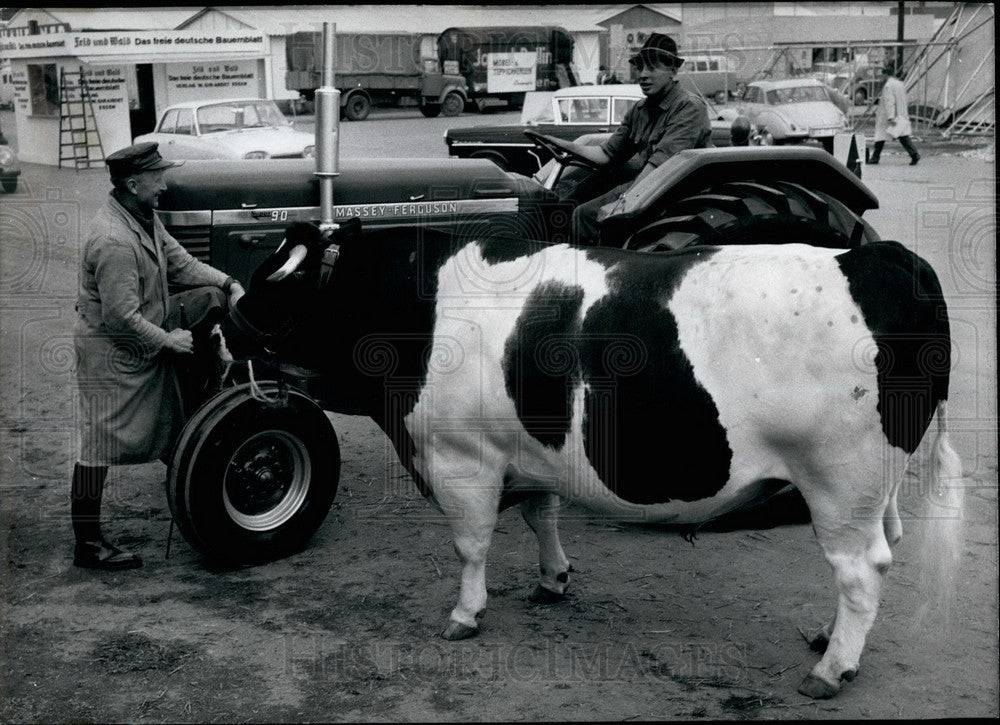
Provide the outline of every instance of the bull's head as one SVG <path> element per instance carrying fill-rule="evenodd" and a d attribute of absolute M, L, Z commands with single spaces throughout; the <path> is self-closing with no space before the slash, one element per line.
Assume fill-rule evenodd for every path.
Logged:
<path fill-rule="evenodd" d="M 326 249 L 345 237 L 356 234 L 361 226 L 356 219 L 327 236 L 314 224 L 297 221 L 287 228 L 284 239 L 275 252 L 254 271 L 249 284 L 249 291 L 238 302 L 226 330 L 226 338 L 235 357 L 246 357 L 261 347 L 273 350 L 294 326 L 315 307 L 315 300 L 322 284 L 323 271 L 335 260 L 335 255 L 324 254 Z"/>

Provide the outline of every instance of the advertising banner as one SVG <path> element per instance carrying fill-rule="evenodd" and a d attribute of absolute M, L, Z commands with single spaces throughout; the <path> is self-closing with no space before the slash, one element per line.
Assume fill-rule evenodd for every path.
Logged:
<path fill-rule="evenodd" d="M 534 50 L 525 52 L 495 52 L 486 54 L 487 68 L 487 92 L 492 93 L 524 92 L 536 90 L 537 62 L 537 54 Z"/>
<path fill-rule="evenodd" d="M 176 55 L 211 52 L 217 54 L 221 51 L 240 53 L 265 54 L 267 50 L 267 38 L 263 33 L 253 30 L 232 32 L 164 30 L 157 31 L 70 32 L 23 36 L 0 37 L 0 54 L 7 58 L 28 58 L 74 56 L 89 60 L 103 57 L 139 54 Z"/>

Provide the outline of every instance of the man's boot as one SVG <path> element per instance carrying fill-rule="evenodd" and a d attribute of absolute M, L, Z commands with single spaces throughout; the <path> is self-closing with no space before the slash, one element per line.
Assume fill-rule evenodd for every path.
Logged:
<path fill-rule="evenodd" d="M 911 158 L 910 165 L 916 165 L 920 159 L 920 155 L 917 151 L 909 136 L 899 137 L 900 142 Z"/>
<path fill-rule="evenodd" d="M 100 525 L 100 511 L 104 485 L 108 471 L 108 466 L 87 466 L 77 463 L 74 467 L 71 496 L 71 516 L 75 538 L 74 565 L 79 567 L 106 570 L 123 570 L 141 567 L 142 562 L 139 557 L 131 553 L 121 550 L 104 540 Z"/>
<path fill-rule="evenodd" d="M 885 143 L 884 141 L 876 141 L 874 145 L 874 149 L 867 163 L 871 165 L 877 165 L 879 162 L 880 156 Z"/>

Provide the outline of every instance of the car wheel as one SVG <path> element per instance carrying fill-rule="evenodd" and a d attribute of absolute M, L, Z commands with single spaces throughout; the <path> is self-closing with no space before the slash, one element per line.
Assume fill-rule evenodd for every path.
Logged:
<path fill-rule="evenodd" d="M 364 120 L 369 114 L 371 107 L 370 99 L 363 93 L 354 93 L 348 98 L 344 108 L 345 115 L 348 120 L 357 121 Z"/>
<path fill-rule="evenodd" d="M 865 105 L 868 96 L 867 91 L 863 88 L 857 88 L 854 93 L 853 96 L 854 105 L 860 106 L 861 105 Z"/>
<path fill-rule="evenodd" d="M 13 193 L 16 191 L 18 184 L 18 177 L 13 177 L 11 178 L 4 178 L 1 183 L 5 193 Z"/>
<path fill-rule="evenodd" d="M 459 116 L 463 111 L 465 104 L 463 97 L 457 92 L 452 91 L 446 95 L 441 105 L 441 111 L 444 116 L 449 117 Z"/>
<path fill-rule="evenodd" d="M 422 115 L 428 118 L 433 118 L 440 115 L 442 108 L 441 104 L 435 103 L 423 103 L 420 108 Z"/>
<path fill-rule="evenodd" d="M 259 384 L 262 394 L 274 402 L 253 397 L 249 384 L 227 389 L 206 402 L 185 425 L 172 457 L 167 484 L 167 497 L 174 519 L 185 539 L 207 558 L 224 563 L 247 563 L 274 559 L 300 550 L 323 522 L 336 494 L 340 468 L 340 455 L 336 434 L 324 412 L 313 401 L 298 391 L 288 389 L 285 401 L 279 400 L 277 384 L 269 381 Z"/>
<path fill-rule="evenodd" d="M 653 222 L 631 236 L 623 246 L 627 249 L 648 252 L 659 252 L 700 245 L 767 243 L 771 244 L 799 242 L 821 247 L 848 248 L 879 240 L 879 236 L 869 224 L 838 200 L 824 193 L 811 190 L 802 185 L 780 181 L 725 183 L 671 205 L 668 217 Z"/>

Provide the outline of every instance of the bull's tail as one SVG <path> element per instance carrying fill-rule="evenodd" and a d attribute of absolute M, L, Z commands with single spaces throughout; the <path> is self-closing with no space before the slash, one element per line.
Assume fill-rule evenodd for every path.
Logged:
<path fill-rule="evenodd" d="M 923 532 L 920 548 L 920 589 L 925 598 L 917 612 L 918 624 L 934 610 L 947 621 L 951 603 L 956 593 L 964 541 L 964 526 L 963 511 L 964 491 L 961 460 L 949 441 L 945 400 L 939 400 L 937 407 L 938 429 L 932 452 L 930 486 L 923 496 L 921 516 Z"/>

